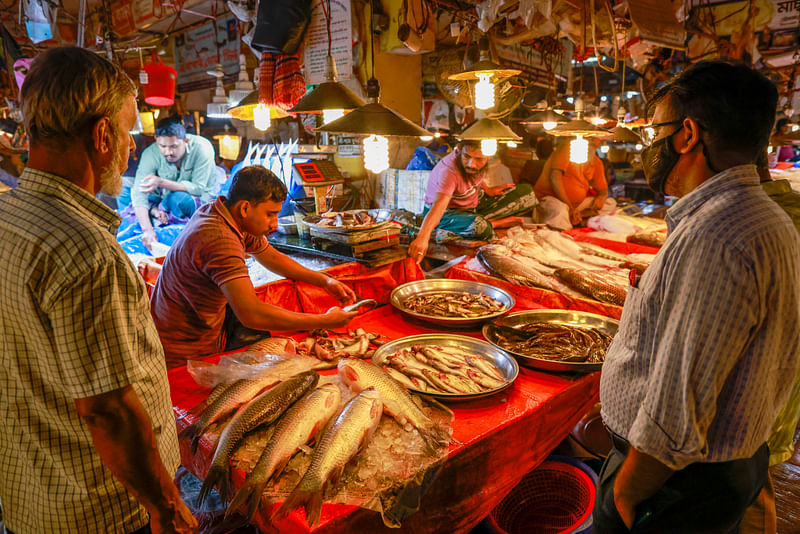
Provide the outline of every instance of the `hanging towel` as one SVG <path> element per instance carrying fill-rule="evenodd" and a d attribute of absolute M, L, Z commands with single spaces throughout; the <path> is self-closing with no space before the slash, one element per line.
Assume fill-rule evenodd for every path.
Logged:
<path fill-rule="evenodd" d="M 277 56 L 275 68 L 275 78 L 273 90 L 274 101 L 275 105 L 285 111 L 295 106 L 300 99 L 305 95 L 306 90 L 304 77 L 301 72 L 299 59 L 296 55 L 284 54 Z"/>
<path fill-rule="evenodd" d="M 261 56 L 258 85 L 259 93 L 259 102 L 270 106 L 274 105 L 273 86 L 275 84 L 276 64 L 275 55 L 264 51 Z"/>

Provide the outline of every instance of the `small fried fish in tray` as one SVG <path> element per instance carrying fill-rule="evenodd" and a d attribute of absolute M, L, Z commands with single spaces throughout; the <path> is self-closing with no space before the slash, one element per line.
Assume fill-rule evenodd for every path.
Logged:
<path fill-rule="evenodd" d="M 492 325 L 495 331 L 497 345 L 512 352 L 542 359 L 569 362 L 602 362 L 613 337 L 597 328 L 551 323 L 533 323 L 515 328 L 501 325 Z"/>

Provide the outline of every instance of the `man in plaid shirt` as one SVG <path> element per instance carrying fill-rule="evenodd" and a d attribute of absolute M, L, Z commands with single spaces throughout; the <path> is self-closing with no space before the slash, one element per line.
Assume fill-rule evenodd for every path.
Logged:
<path fill-rule="evenodd" d="M 30 138 L 29 161 L 16 189 L 0 196 L 0 325 L 0 474 L 0 499 L 7 528 L 17 534 L 69 532 L 114 534 L 196 532 L 198 526 L 173 483 L 179 452 L 162 349 L 149 310 L 144 283 L 114 238 L 121 218 L 96 199 L 96 193 L 119 194 L 132 140 L 128 133 L 136 119 L 135 87 L 121 69 L 95 54 L 79 48 L 54 48 L 36 57 L 21 91 L 26 129 Z"/>

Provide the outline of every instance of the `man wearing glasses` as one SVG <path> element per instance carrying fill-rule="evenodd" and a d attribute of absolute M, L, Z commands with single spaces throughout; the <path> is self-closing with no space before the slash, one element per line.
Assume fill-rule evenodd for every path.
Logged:
<path fill-rule="evenodd" d="M 600 390 L 603 420 L 612 433 L 614 445 L 601 474 L 594 514 L 595 532 L 700 533 L 737 532 L 745 508 L 752 502 L 766 481 L 769 452 L 766 442 L 774 421 L 787 401 L 797 368 L 800 339 L 800 240 L 790 218 L 762 190 L 754 163 L 767 143 L 776 112 L 777 90 L 771 82 L 747 66 L 716 62 L 701 62 L 690 67 L 656 93 L 649 103 L 655 139 L 641 154 L 645 175 L 655 191 L 681 198 L 667 212 L 668 239 L 647 271 L 629 291 L 619 329 L 605 359 Z"/>

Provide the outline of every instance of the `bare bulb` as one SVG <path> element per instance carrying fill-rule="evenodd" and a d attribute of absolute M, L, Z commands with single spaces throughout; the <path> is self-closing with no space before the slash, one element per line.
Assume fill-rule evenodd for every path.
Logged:
<path fill-rule="evenodd" d="M 371 135 L 363 140 L 363 153 L 364 165 L 367 170 L 374 173 L 379 173 L 389 168 L 389 161 L 388 138 L 381 136 Z"/>
<path fill-rule="evenodd" d="M 262 131 L 265 131 L 270 128 L 271 123 L 270 118 L 270 112 L 268 107 L 264 103 L 260 103 L 256 105 L 253 111 L 254 127 Z"/>
<path fill-rule="evenodd" d="M 495 85 L 491 81 L 491 74 L 478 73 L 479 80 L 475 87 L 475 105 L 477 109 L 488 109 L 494 107 L 495 103 Z"/>
<path fill-rule="evenodd" d="M 548 131 L 554 129 L 557 125 L 557 123 L 552 121 L 548 121 L 542 123 L 543 128 Z"/>
<path fill-rule="evenodd" d="M 481 148 L 481 151 L 484 156 L 492 156 L 496 154 L 497 150 L 497 139 L 483 139 L 480 144 Z"/>
<path fill-rule="evenodd" d="M 325 109 L 322 111 L 323 119 L 323 124 L 326 124 L 344 116 L 344 109 Z"/>
<path fill-rule="evenodd" d="M 578 137 L 570 142 L 570 156 L 569 161 L 578 164 L 582 164 L 588 161 L 589 144 L 587 140 L 583 139 L 579 134 Z"/>

